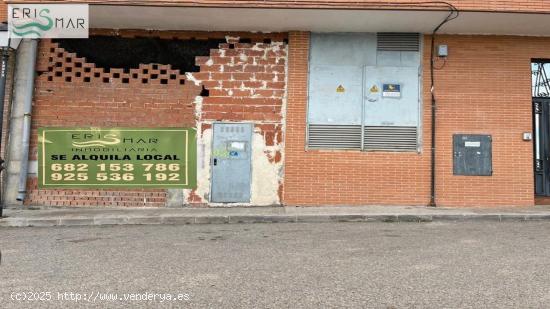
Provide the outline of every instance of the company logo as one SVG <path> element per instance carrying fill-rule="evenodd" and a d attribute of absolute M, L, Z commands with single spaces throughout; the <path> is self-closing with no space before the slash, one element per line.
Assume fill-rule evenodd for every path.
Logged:
<path fill-rule="evenodd" d="M 8 6 L 8 28 L 10 37 L 17 38 L 87 38 L 89 26 L 88 5 L 84 4 L 47 4 L 42 5 L 36 4 L 13 4 Z"/>
<path fill-rule="evenodd" d="M 119 144 L 121 141 L 116 134 L 106 134 L 103 138 L 103 139 L 92 140 L 83 142 L 77 142 L 73 141 L 72 146 L 77 148 L 98 147 L 105 147 Z"/>

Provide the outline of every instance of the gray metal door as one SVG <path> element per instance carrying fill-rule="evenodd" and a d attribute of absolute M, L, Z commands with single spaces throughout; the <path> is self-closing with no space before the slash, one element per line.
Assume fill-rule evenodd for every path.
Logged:
<path fill-rule="evenodd" d="M 212 175 L 211 202 L 229 203 L 232 202 L 250 202 L 251 174 L 251 156 L 252 124 L 244 123 L 215 123 L 213 126 L 212 169 Z"/>

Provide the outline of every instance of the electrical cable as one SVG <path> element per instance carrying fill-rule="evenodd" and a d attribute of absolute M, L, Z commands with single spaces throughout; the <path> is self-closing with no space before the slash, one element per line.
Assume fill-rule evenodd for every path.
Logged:
<path fill-rule="evenodd" d="M 433 30 L 431 37 L 430 64 L 430 77 L 431 85 L 430 89 L 431 95 L 431 170 L 430 181 L 431 185 L 430 192 L 430 199 L 429 206 L 436 207 L 436 190 L 435 183 L 436 179 L 435 175 L 436 161 L 436 122 L 437 100 L 435 94 L 435 58 L 434 54 L 435 46 L 435 37 L 440 28 L 449 22 L 457 18 L 460 14 L 459 10 L 454 5 L 445 2 L 450 9 L 450 11 L 446 18 Z"/>

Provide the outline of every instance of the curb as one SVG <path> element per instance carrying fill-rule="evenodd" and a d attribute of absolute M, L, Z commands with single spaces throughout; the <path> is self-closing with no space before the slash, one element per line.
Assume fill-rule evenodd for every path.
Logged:
<path fill-rule="evenodd" d="M 398 223 L 455 222 L 476 222 L 480 221 L 495 222 L 516 222 L 539 221 L 550 221 L 550 214 L 458 214 L 414 215 L 406 214 L 402 215 L 384 214 L 356 215 L 342 214 L 344 215 L 248 215 L 226 216 L 217 215 L 197 216 L 122 216 L 66 217 L 27 218 L 23 217 L 9 217 L 0 219 L 0 227 L 43 227 L 66 226 L 97 226 L 120 225 L 178 225 L 201 224 L 240 224 L 263 223 L 317 223 L 340 222 L 375 222 Z"/>

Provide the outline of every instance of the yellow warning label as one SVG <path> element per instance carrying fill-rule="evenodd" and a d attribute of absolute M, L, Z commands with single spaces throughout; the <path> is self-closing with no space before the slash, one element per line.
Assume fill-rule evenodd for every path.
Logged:
<path fill-rule="evenodd" d="M 341 85 L 339 85 L 336 90 L 337 93 L 343 93 L 345 92 L 345 88 Z"/>
<path fill-rule="evenodd" d="M 370 92 L 373 93 L 377 93 L 379 92 L 379 88 L 375 85 L 374 85 L 370 88 Z"/>

